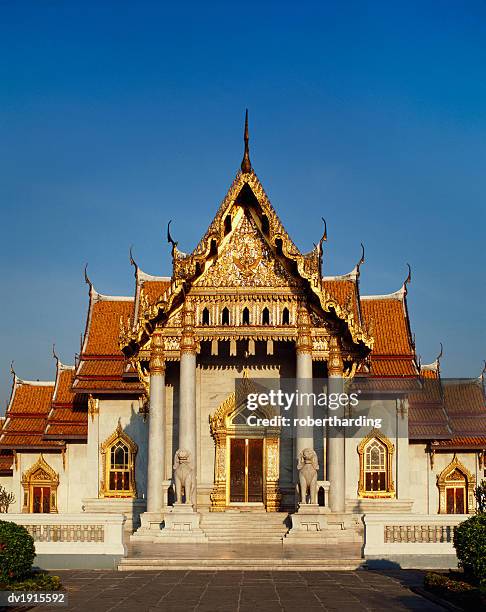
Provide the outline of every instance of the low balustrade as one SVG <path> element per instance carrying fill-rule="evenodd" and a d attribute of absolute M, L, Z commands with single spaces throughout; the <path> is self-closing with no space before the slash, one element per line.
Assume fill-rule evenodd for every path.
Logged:
<path fill-rule="evenodd" d="M 84 513 L 74 514 L 8 514 L 2 515 L 2 520 L 10 521 L 25 527 L 29 533 L 33 537 L 37 554 L 94 554 L 123 555 L 125 551 L 123 537 L 124 516 L 120 514 Z"/>
<path fill-rule="evenodd" d="M 396 554 L 413 554 L 452 555 L 456 553 L 453 545 L 453 537 L 454 527 L 467 519 L 471 515 L 454 515 L 394 514 L 366 514 L 364 518 L 365 530 L 365 556 L 374 556 Z"/>

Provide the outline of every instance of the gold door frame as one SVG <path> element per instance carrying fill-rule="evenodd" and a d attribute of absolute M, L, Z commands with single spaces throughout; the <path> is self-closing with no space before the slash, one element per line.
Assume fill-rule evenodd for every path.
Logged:
<path fill-rule="evenodd" d="M 230 446 L 229 439 L 234 438 L 263 439 L 263 503 L 266 508 L 267 512 L 277 512 L 280 507 L 281 494 L 278 486 L 280 462 L 280 427 L 266 427 L 258 428 L 244 424 L 234 424 L 234 418 L 247 407 L 243 406 L 236 406 L 236 397 L 234 391 L 219 407 L 213 415 L 209 418 L 211 434 L 215 442 L 215 457 L 214 486 L 210 496 L 211 502 L 211 511 L 224 511 L 239 504 L 230 504 Z M 270 418 L 274 415 L 270 408 L 260 406 L 255 413 L 263 418 Z M 251 384 L 248 377 L 243 377 Z"/>

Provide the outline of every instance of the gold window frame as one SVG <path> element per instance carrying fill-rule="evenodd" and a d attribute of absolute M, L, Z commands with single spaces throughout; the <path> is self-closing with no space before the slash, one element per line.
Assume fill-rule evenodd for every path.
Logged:
<path fill-rule="evenodd" d="M 102 473 L 103 475 L 100 486 L 100 497 L 105 498 L 137 498 L 137 493 L 135 475 L 135 464 L 138 447 L 136 443 L 124 432 L 120 422 L 118 422 L 117 428 L 101 445 L 100 449 L 102 460 Z M 119 441 L 127 446 L 129 453 L 128 460 L 129 486 L 129 490 L 112 490 L 109 488 L 111 467 L 111 450 Z"/>
<path fill-rule="evenodd" d="M 357 449 L 359 456 L 359 464 L 360 470 L 359 474 L 358 495 L 359 498 L 381 499 L 386 498 L 395 498 L 396 494 L 393 478 L 393 466 L 394 444 L 382 433 L 377 429 L 373 429 L 360 443 Z M 385 448 L 385 460 L 386 464 L 385 469 L 386 487 L 386 491 L 366 491 L 366 472 L 365 467 L 366 459 L 365 457 L 367 446 L 377 439 Z"/>

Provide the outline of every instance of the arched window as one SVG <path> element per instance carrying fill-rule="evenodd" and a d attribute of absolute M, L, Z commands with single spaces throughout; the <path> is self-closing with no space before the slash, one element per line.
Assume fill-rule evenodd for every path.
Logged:
<path fill-rule="evenodd" d="M 246 307 L 245 307 L 242 312 L 242 324 L 245 325 L 249 325 L 250 323 L 250 316 L 249 309 Z"/>
<path fill-rule="evenodd" d="M 118 492 L 123 491 L 130 491 L 130 459 L 129 461 L 130 452 L 128 447 L 122 440 L 118 440 L 110 449 L 109 486 L 110 491 L 114 491 Z"/>
<path fill-rule="evenodd" d="M 265 307 L 262 312 L 262 325 L 269 325 L 270 323 L 270 316 L 269 309 L 266 307 Z"/>
<path fill-rule="evenodd" d="M 367 492 L 378 491 L 387 491 L 386 472 L 386 464 L 387 460 L 385 447 L 381 442 L 375 439 L 368 443 L 365 453 L 365 464 L 364 468 L 365 472 L 365 488 Z"/>
<path fill-rule="evenodd" d="M 285 306 L 282 312 L 282 325 L 289 325 L 290 323 L 290 316 L 289 309 L 286 307 Z"/>
<path fill-rule="evenodd" d="M 101 484 L 100 493 L 102 497 L 136 497 L 135 468 L 135 459 L 138 448 L 131 438 L 123 431 L 120 422 L 114 433 L 103 443 L 101 448 L 104 478 Z"/>
<path fill-rule="evenodd" d="M 358 490 L 358 495 L 361 497 L 378 498 L 383 497 L 395 497 L 395 492 L 392 474 L 392 460 L 394 447 L 390 440 L 377 430 L 374 430 L 359 444 L 358 449 L 360 460 L 360 476 Z"/>
<path fill-rule="evenodd" d="M 222 311 L 221 322 L 222 325 L 229 325 L 229 311 L 227 307 L 224 307 Z"/>
<path fill-rule="evenodd" d="M 437 477 L 437 485 L 439 489 L 439 513 L 444 514 L 465 514 L 474 512 L 474 493 L 476 481 L 475 477 L 455 456 L 451 462 Z"/>
<path fill-rule="evenodd" d="M 202 325 L 209 325 L 210 323 L 209 312 L 208 308 L 204 308 L 202 312 Z"/>

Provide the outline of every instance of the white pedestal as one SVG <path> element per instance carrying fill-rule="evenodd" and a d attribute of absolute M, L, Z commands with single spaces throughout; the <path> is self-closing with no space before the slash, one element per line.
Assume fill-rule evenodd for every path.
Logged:
<path fill-rule="evenodd" d="M 176 503 L 165 514 L 164 518 L 165 526 L 158 534 L 157 539 L 158 542 L 184 543 L 208 543 L 208 538 L 200 527 L 200 514 L 196 512 L 191 504 Z"/>
<path fill-rule="evenodd" d="M 153 542 L 160 532 L 165 513 L 159 512 L 145 512 L 140 515 L 141 525 L 137 531 L 130 536 L 130 541 L 146 541 Z"/>
<path fill-rule="evenodd" d="M 327 528 L 327 519 L 326 515 L 328 511 L 327 509 L 316 504 L 304 504 L 300 503 L 297 512 L 291 515 L 292 527 L 287 537 L 301 536 L 303 534 L 315 534 L 324 530 Z"/>

